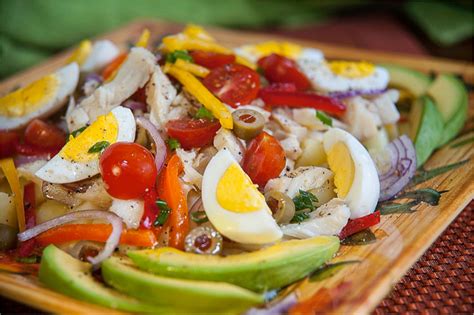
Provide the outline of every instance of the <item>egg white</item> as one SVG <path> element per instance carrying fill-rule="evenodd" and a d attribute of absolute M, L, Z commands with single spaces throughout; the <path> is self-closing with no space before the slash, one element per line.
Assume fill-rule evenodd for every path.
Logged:
<path fill-rule="evenodd" d="M 298 61 L 299 67 L 311 82 L 314 89 L 323 92 L 343 92 L 351 90 L 362 90 L 366 91 L 375 90 L 379 90 L 387 88 L 389 81 L 389 72 L 384 68 L 376 66 L 373 73 L 365 77 L 355 78 L 350 78 L 342 76 L 332 72 L 331 70 L 325 62 L 315 62 L 312 60 L 302 59 Z"/>
<path fill-rule="evenodd" d="M 332 128 L 323 135 L 323 145 L 326 153 L 330 151 L 333 145 L 341 141 L 348 149 L 354 163 L 355 172 L 352 184 L 350 189 L 346 196 L 342 198 L 348 205 L 351 211 L 351 219 L 355 219 L 369 214 L 374 212 L 379 198 L 380 188 L 380 184 L 378 174 L 374 163 L 368 152 L 360 142 L 353 136 L 349 133 L 341 129 L 336 128 Z"/>
<path fill-rule="evenodd" d="M 203 177 L 202 201 L 207 217 L 217 230 L 223 235 L 236 242 L 246 244 L 264 244 L 274 242 L 278 240 L 282 237 L 282 232 L 273 218 L 270 210 L 264 201 L 262 209 L 250 212 L 242 213 L 234 212 L 224 209 L 217 200 L 217 196 L 216 192 L 218 184 L 228 167 L 237 162 L 228 150 L 222 149 L 213 157 L 206 168 Z M 227 193 L 232 194 L 231 190 Z"/>
<path fill-rule="evenodd" d="M 55 156 L 45 165 L 36 172 L 36 176 L 47 182 L 56 183 L 60 184 L 74 182 L 89 178 L 99 173 L 99 155 L 94 159 L 86 162 L 70 161 L 61 156 L 61 152 L 60 152 Z M 134 117 L 130 109 L 119 106 L 115 108 L 111 111 L 117 120 L 118 132 L 116 142 L 133 142 L 135 138 L 136 125 Z M 101 139 L 97 139 L 97 141 L 101 141 Z"/>
<path fill-rule="evenodd" d="M 313 62 L 319 62 L 324 60 L 324 55 L 320 50 L 312 48 L 302 48 L 300 54 L 296 58 L 296 60 L 305 60 Z M 253 63 L 258 63 L 256 62 L 265 55 L 261 53 L 254 53 L 250 50 L 254 45 L 243 45 L 245 46 L 238 47 L 234 49 L 235 54 L 246 59 L 247 60 Z"/>
<path fill-rule="evenodd" d="M 86 72 L 90 72 L 99 70 L 107 65 L 119 55 L 120 51 L 116 45 L 112 42 L 108 40 L 101 40 L 94 42 L 90 53 L 85 60 L 81 66 L 81 71 Z"/>
<path fill-rule="evenodd" d="M 48 116 L 60 109 L 66 102 L 69 96 L 75 91 L 79 78 L 79 67 L 77 63 L 73 62 L 56 71 L 54 74 L 58 82 L 55 93 L 48 101 L 35 111 L 26 114 L 22 116 L 14 117 L 0 115 L 0 129 L 16 129 L 24 127 L 33 119 Z"/>

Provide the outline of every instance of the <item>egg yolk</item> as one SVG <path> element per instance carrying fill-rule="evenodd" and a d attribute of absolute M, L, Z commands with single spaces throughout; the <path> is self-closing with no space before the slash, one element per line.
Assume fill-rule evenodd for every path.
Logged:
<path fill-rule="evenodd" d="M 51 74 L 40 79 L 1 98 L 0 99 L 0 114 L 9 117 L 19 117 L 24 116 L 40 108 L 53 98 L 56 93 L 59 83 L 59 81 L 55 75 Z"/>
<path fill-rule="evenodd" d="M 242 170 L 239 165 L 235 163 L 229 166 L 219 181 L 216 191 L 216 197 L 219 204 L 225 209 L 229 211 L 241 213 L 256 211 L 256 210 L 263 209 L 265 205 L 265 200 L 262 194 L 257 189 L 248 176 Z"/>
<path fill-rule="evenodd" d="M 334 183 L 336 188 L 336 192 L 339 197 L 344 198 L 349 192 L 353 182 L 355 172 L 355 168 L 354 163 L 349 150 L 346 145 L 342 142 L 338 142 L 334 144 L 327 154 L 327 160 L 330 168 L 334 173 Z"/>
<path fill-rule="evenodd" d="M 60 156 L 70 161 L 83 162 L 87 162 L 97 158 L 99 153 L 88 153 L 88 151 L 95 143 L 102 141 L 106 141 L 111 144 L 117 141 L 116 140 L 118 135 L 118 123 L 112 112 L 106 115 L 99 116 L 95 122 L 93 123 L 75 138 L 71 137 L 60 153 Z"/>
<path fill-rule="evenodd" d="M 361 78 L 366 77 L 372 75 L 375 70 L 375 66 L 373 64 L 366 62 L 362 62 L 340 61 L 333 61 L 328 63 L 328 65 L 332 72 L 338 75 L 343 76 L 349 78 Z"/>
<path fill-rule="evenodd" d="M 268 41 L 263 43 L 251 46 L 248 46 L 245 50 L 254 55 L 259 56 L 266 56 L 275 53 L 286 57 L 293 58 L 297 58 L 300 54 L 302 49 L 301 46 L 287 42 Z"/>
<path fill-rule="evenodd" d="M 76 62 L 80 65 L 82 65 L 90 54 L 90 53 L 92 49 L 92 44 L 90 40 L 83 40 L 72 54 L 68 61 L 71 62 Z"/>

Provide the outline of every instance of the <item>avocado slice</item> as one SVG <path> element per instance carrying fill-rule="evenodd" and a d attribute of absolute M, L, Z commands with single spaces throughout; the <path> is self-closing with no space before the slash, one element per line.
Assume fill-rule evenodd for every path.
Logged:
<path fill-rule="evenodd" d="M 59 292 L 77 299 L 124 311 L 137 312 L 169 313 L 169 309 L 147 304 L 127 296 L 107 287 L 94 279 L 91 273 L 91 264 L 76 259 L 53 245 L 49 245 L 43 252 L 39 273 L 39 278 L 42 283 L 55 291 Z"/>
<path fill-rule="evenodd" d="M 431 83 L 431 78 L 427 75 L 421 72 L 401 66 L 392 64 L 381 64 L 380 66 L 384 67 L 388 71 L 390 76 L 390 80 L 389 85 L 394 87 L 403 89 L 407 91 L 415 97 L 423 96 Z"/>
<path fill-rule="evenodd" d="M 441 115 L 432 101 L 428 96 L 422 96 L 413 103 L 409 116 L 410 125 L 409 136 L 415 145 L 417 161 L 417 167 L 423 165 L 437 147 L 441 139 L 443 132 L 443 121 Z"/>
<path fill-rule="evenodd" d="M 155 274 L 169 277 L 199 280 L 216 281 L 220 282 L 224 281 L 258 292 L 279 288 L 299 280 L 332 258 L 339 248 L 339 238 L 332 236 L 319 236 L 310 239 L 285 241 L 258 251 L 225 257 L 193 254 L 184 252 L 171 248 L 163 248 L 152 250 L 129 251 L 128 255 L 139 268 Z"/>
<path fill-rule="evenodd" d="M 450 141 L 463 127 L 467 117 L 468 101 L 468 94 L 462 81 L 453 75 L 446 74 L 442 74 L 437 76 L 429 88 L 427 93 L 434 101 L 443 119 L 444 125 L 444 131 L 440 140 L 439 147 Z"/>
<path fill-rule="evenodd" d="M 151 274 L 136 268 L 130 260 L 126 258 L 112 257 L 102 263 L 102 274 L 106 283 L 120 291 L 135 297 L 148 303 L 154 303 L 167 306 L 174 309 L 178 309 L 184 312 L 215 313 L 240 313 L 253 306 L 264 303 L 264 296 L 234 285 L 222 282 L 215 282 L 186 280 L 164 277 Z"/>

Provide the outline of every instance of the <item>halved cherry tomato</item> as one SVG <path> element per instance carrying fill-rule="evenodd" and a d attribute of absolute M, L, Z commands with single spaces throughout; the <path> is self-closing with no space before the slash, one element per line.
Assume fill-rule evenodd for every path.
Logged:
<path fill-rule="evenodd" d="M 0 159 L 13 156 L 15 154 L 16 150 L 16 146 L 17 146 L 19 142 L 19 138 L 20 138 L 18 133 L 14 131 L 0 131 Z"/>
<path fill-rule="evenodd" d="M 146 104 L 146 91 L 145 87 L 141 87 L 143 88 L 140 88 L 130 97 L 132 100 Z"/>
<path fill-rule="evenodd" d="M 183 119 L 171 120 L 165 125 L 169 136 L 176 139 L 180 142 L 182 148 L 187 149 L 203 147 L 211 144 L 215 136 L 221 125 L 217 120 L 213 121 L 205 119 L 195 119 L 185 118 Z"/>
<path fill-rule="evenodd" d="M 154 188 L 157 175 L 157 171 L 153 155 L 144 147 L 136 143 L 117 142 L 108 147 L 102 154 L 100 158 L 100 171 L 106 187 L 107 192 L 113 197 L 121 199 L 133 199 L 142 197 L 146 191 Z"/>
<path fill-rule="evenodd" d="M 236 59 L 235 55 L 229 54 L 225 54 L 213 52 L 201 51 L 192 51 L 190 54 L 196 64 L 200 65 L 207 68 L 212 69 L 232 63 L 234 63 Z"/>
<path fill-rule="evenodd" d="M 38 119 L 35 119 L 29 123 L 25 130 L 24 137 L 25 143 L 39 148 L 48 149 L 56 149 L 61 148 L 65 145 L 66 141 L 66 136 L 64 132 L 57 127 L 49 124 Z"/>
<path fill-rule="evenodd" d="M 156 218 L 159 212 L 159 209 L 156 203 L 158 197 L 155 189 L 151 189 L 145 193 L 144 198 L 144 212 L 141 219 L 140 226 L 143 228 L 147 229 L 151 229 Z"/>
<path fill-rule="evenodd" d="M 251 141 L 244 156 L 243 163 L 243 168 L 255 184 L 258 184 L 260 188 L 263 188 L 270 179 L 278 177 L 286 165 L 286 159 L 284 150 L 278 141 L 272 136 L 265 132 L 263 132 Z"/>
<path fill-rule="evenodd" d="M 380 223 L 380 211 L 376 211 L 368 215 L 355 219 L 349 221 L 339 234 L 340 239 L 343 239 L 349 236 L 366 229 L 376 224 Z"/>
<path fill-rule="evenodd" d="M 248 104 L 257 97 L 260 84 L 260 79 L 258 73 L 248 67 L 238 64 L 228 64 L 214 69 L 204 78 L 203 83 L 207 88 L 223 102 L 235 108 L 240 105 Z"/>
<path fill-rule="evenodd" d="M 265 78 L 272 83 L 291 83 L 295 85 L 298 90 L 305 90 L 310 87 L 310 83 L 306 76 L 297 68 L 296 62 L 286 57 L 276 54 L 272 54 L 268 56 L 263 57 L 258 60 L 258 66 L 262 68 L 264 73 Z"/>
<path fill-rule="evenodd" d="M 127 53 L 121 53 L 113 60 L 108 64 L 102 72 L 102 74 L 101 74 L 104 80 L 105 80 L 109 79 L 126 59 L 128 55 Z"/>

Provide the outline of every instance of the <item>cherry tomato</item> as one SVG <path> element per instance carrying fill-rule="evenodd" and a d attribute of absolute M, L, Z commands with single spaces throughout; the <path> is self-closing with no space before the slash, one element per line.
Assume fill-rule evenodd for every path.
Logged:
<path fill-rule="evenodd" d="M 66 141 L 66 136 L 64 132 L 57 127 L 46 123 L 38 119 L 34 119 L 34 120 L 30 122 L 26 128 L 24 133 L 24 137 L 25 143 L 43 149 L 54 149 L 61 148 L 65 145 Z"/>
<path fill-rule="evenodd" d="M 235 108 L 240 105 L 248 104 L 257 97 L 260 85 L 260 81 L 258 73 L 248 67 L 238 64 L 228 64 L 214 69 L 204 78 L 203 83 L 207 88 L 223 102 Z"/>
<path fill-rule="evenodd" d="M 144 147 L 136 143 L 117 142 L 108 147 L 102 154 L 100 158 L 100 171 L 106 187 L 107 192 L 113 197 L 121 199 L 134 199 L 142 197 L 147 191 L 154 188 L 157 175 L 157 171 L 153 155 Z"/>
<path fill-rule="evenodd" d="M 157 192 L 153 189 L 151 189 L 145 193 L 144 198 L 144 212 L 141 219 L 140 226 L 143 228 L 147 229 L 151 229 L 159 211 L 159 209 L 156 203 L 158 197 L 157 196 Z"/>
<path fill-rule="evenodd" d="M 224 54 L 212 52 L 202 51 L 197 50 L 190 53 L 195 63 L 202 66 L 207 68 L 212 69 L 229 64 L 235 62 L 235 56 L 231 54 Z"/>
<path fill-rule="evenodd" d="M 217 132 L 220 128 L 220 123 L 217 121 L 212 121 L 205 119 L 194 119 L 187 118 L 183 119 L 171 120 L 165 125 L 169 136 L 178 140 L 182 148 L 187 149 L 203 147 L 211 144 Z"/>
<path fill-rule="evenodd" d="M 267 80 L 272 83 L 293 83 L 298 90 L 304 90 L 310 88 L 310 83 L 306 76 L 301 72 L 299 70 L 297 66 L 295 61 L 280 55 L 276 54 L 272 54 L 268 56 L 263 57 L 258 60 L 258 66 L 263 69 L 264 75 Z"/>
<path fill-rule="evenodd" d="M 140 102 L 146 104 L 147 104 L 146 99 L 146 90 L 144 86 L 143 88 L 139 88 L 130 98 L 135 101 Z"/>
<path fill-rule="evenodd" d="M 284 168 L 286 163 L 285 153 L 279 142 L 272 136 L 265 132 L 263 132 L 251 141 L 244 156 L 243 163 L 243 168 L 255 184 L 258 184 L 260 188 L 263 188 L 270 179 L 278 177 Z"/>
<path fill-rule="evenodd" d="M 19 138 L 20 138 L 17 132 L 11 131 L 0 131 L 0 159 L 7 157 L 13 156 L 15 153 L 17 144 L 19 143 Z"/>

